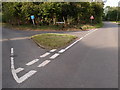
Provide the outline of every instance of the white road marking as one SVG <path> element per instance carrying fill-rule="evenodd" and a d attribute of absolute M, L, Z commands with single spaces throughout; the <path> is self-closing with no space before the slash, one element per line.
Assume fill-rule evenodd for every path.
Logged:
<path fill-rule="evenodd" d="M 12 74 L 17 83 L 21 83 L 36 73 L 38 71 L 32 70 L 30 71 L 23 76 L 19 78 L 18 77 L 15 71 L 16 70 L 12 70 Z"/>
<path fill-rule="evenodd" d="M 64 49 L 62 49 L 65 51 L 71 47 L 84 38 L 88 35 L 97 30 L 98 29 L 94 29 L 94 30 L 88 32 L 90 33 L 88 33 L 84 36 L 74 42 Z M 61 52 L 62 50 L 58 51 Z"/>
<path fill-rule="evenodd" d="M 51 53 L 47 52 L 46 53 L 40 56 L 42 58 L 47 56 Z"/>
<path fill-rule="evenodd" d="M 73 46 L 75 44 L 83 38 L 83 37 L 79 39 L 74 42 L 64 49 L 66 50 Z"/>
<path fill-rule="evenodd" d="M 18 79 L 19 83 L 21 83 L 36 73 L 38 71 L 32 70 L 30 71 L 23 76 Z"/>
<path fill-rule="evenodd" d="M 30 77 L 38 71 L 32 70 L 30 71 L 23 76 L 19 78 L 18 79 L 17 73 L 25 69 L 23 68 L 21 68 L 15 69 L 14 64 L 14 57 L 12 57 L 10 58 L 11 62 L 11 70 L 13 77 L 16 81 L 17 83 L 21 83 Z M 11 48 L 11 53 L 13 53 L 13 48 Z"/>
<path fill-rule="evenodd" d="M 11 55 L 13 55 L 14 51 L 13 47 L 12 49 L 11 47 Z"/>
<path fill-rule="evenodd" d="M 39 65 L 36 67 L 43 67 L 52 61 L 50 60 L 46 60 Z"/>
<path fill-rule="evenodd" d="M 5 39 L 0 39 L 0 42 L 12 40 L 19 40 L 26 39 L 30 39 L 30 37 L 19 37 L 17 38 Z"/>
<path fill-rule="evenodd" d="M 50 52 L 54 52 L 58 49 L 53 49 L 51 50 L 50 51 Z"/>
<path fill-rule="evenodd" d="M 61 54 L 55 53 L 54 55 L 50 57 L 50 59 L 54 59 Z"/>
<path fill-rule="evenodd" d="M 84 36 L 83 35 L 84 38 L 95 31 L 97 30 L 93 30 L 91 31 Z"/>
<path fill-rule="evenodd" d="M 23 68 L 21 68 L 15 69 L 14 64 L 14 57 L 11 57 L 11 69 L 13 77 L 16 81 L 17 83 L 21 83 L 36 73 L 38 71 L 32 70 L 30 71 L 24 75 L 22 77 L 18 78 L 17 73 L 25 69 Z M 61 54 L 58 54 L 61 53 L 63 53 L 64 52 L 78 42 L 91 33 L 97 30 L 98 29 L 96 29 L 92 31 L 87 34 L 74 42 L 75 43 L 70 44 L 69 46 L 64 49 L 61 49 L 59 52 L 59 53 L 55 53 L 55 54 L 50 57 L 50 59 L 54 59 Z M 49 63 L 50 62 L 52 61 L 50 60 L 46 60 L 39 65 L 36 67 L 43 67 Z M 36 59 L 26 64 L 27 65 L 31 65 L 38 61 L 40 59 Z M 39 57 L 45 57 L 51 53 L 48 52 L 44 54 Z M 13 48 L 11 48 L 11 54 L 15 53 L 14 52 Z M 51 50 L 49 51 L 52 52 L 56 51 L 56 49 L 55 49 Z"/>
<path fill-rule="evenodd" d="M 7 39 L 0 39 L 0 42 L 7 41 L 9 40 Z"/>
<path fill-rule="evenodd" d="M 13 77 L 17 83 L 22 83 L 18 81 L 20 80 L 19 79 L 16 73 L 15 74 L 15 70 L 12 70 L 12 73 Z"/>
<path fill-rule="evenodd" d="M 65 49 L 62 49 L 58 52 L 61 53 L 65 52 Z"/>
<path fill-rule="evenodd" d="M 18 73 L 24 70 L 24 68 L 17 68 L 16 70 L 15 68 L 15 73 Z"/>
<path fill-rule="evenodd" d="M 26 64 L 28 66 L 33 64 L 39 61 L 39 59 L 35 59 L 31 61 Z"/>
<path fill-rule="evenodd" d="M 15 58 L 11 57 L 11 69 L 14 69 L 14 59 Z"/>
<path fill-rule="evenodd" d="M 79 42 L 81 40 L 85 37 L 80 37 L 82 38 L 78 39 Z"/>
<path fill-rule="evenodd" d="M 17 73 L 23 70 L 23 68 L 21 68 L 15 69 L 14 66 L 14 59 L 15 58 L 11 57 L 11 69 L 13 77 L 16 81 L 17 83 L 21 83 L 30 77 L 38 71 L 32 70 L 30 71 L 23 76 L 19 78 L 18 79 Z"/>
<path fill-rule="evenodd" d="M 12 38 L 9 40 L 19 40 L 26 39 L 30 39 L 30 37 L 18 37 L 16 38 Z"/>

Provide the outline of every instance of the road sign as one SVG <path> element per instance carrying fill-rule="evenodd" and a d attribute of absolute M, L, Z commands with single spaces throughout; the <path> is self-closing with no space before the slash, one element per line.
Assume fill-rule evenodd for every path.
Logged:
<path fill-rule="evenodd" d="M 94 16 L 91 16 L 90 19 L 94 19 Z"/>
<path fill-rule="evenodd" d="M 33 24 L 34 26 L 35 24 L 35 20 L 34 22 L 35 16 L 33 15 L 29 16 L 31 17 Z"/>
<path fill-rule="evenodd" d="M 94 18 L 93 14 L 90 18 L 91 19 L 91 23 L 92 25 L 92 21 Z"/>
<path fill-rule="evenodd" d="M 32 20 L 36 18 L 35 17 L 34 15 L 31 15 L 31 18 Z"/>

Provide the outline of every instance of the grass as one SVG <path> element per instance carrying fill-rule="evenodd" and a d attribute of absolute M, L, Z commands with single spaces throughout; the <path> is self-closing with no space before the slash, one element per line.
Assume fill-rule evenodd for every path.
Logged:
<path fill-rule="evenodd" d="M 99 28 L 103 27 L 104 24 L 102 23 L 98 23 L 100 24 L 96 24 L 95 27 L 95 28 Z"/>
<path fill-rule="evenodd" d="M 110 21 L 113 22 L 119 22 L 120 24 L 120 21 Z"/>
<path fill-rule="evenodd" d="M 99 23 L 99 24 L 90 25 L 90 24 L 81 25 L 80 27 L 84 30 L 94 29 L 95 28 L 99 28 L 103 27 L 104 24 L 103 23 Z"/>
<path fill-rule="evenodd" d="M 117 24 L 120 25 L 120 21 L 117 21 Z"/>
<path fill-rule="evenodd" d="M 69 44 L 71 43 L 69 42 L 71 42 L 77 38 L 76 36 L 65 34 L 50 33 L 44 33 L 46 34 L 41 34 L 35 35 L 30 38 L 34 39 L 32 40 L 36 42 L 36 45 L 37 43 L 40 47 L 48 49 L 55 49 L 63 47 Z"/>
<path fill-rule="evenodd" d="M 18 30 L 44 30 L 42 31 L 49 30 L 55 30 L 59 31 L 60 30 L 69 31 L 73 31 L 86 30 L 97 28 L 99 28 L 103 26 L 103 23 L 98 23 L 100 24 L 93 24 L 95 25 L 87 24 L 75 25 L 71 25 L 65 26 L 63 29 L 63 25 L 45 25 L 41 26 L 35 25 L 36 26 L 32 25 L 16 25 L 4 24 L 4 26 L 10 28 Z"/>
<path fill-rule="evenodd" d="M 117 25 L 120 25 L 120 21 L 112 21 L 110 22 L 117 23 L 119 24 Z"/>
<path fill-rule="evenodd" d="M 62 30 L 63 29 L 61 25 L 60 26 L 54 25 L 46 25 L 40 26 L 34 25 L 36 26 L 32 25 L 15 25 L 5 24 L 4 26 L 6 27 L 15 29 L 20 30 Z"/>

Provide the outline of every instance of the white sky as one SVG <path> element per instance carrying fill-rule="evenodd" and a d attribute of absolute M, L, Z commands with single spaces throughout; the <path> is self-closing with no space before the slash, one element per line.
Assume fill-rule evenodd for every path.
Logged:
<path fill-rule="evenodd" d="M 118 6 L 118 3 L 120 0 L 107 0 L 106 4 L 105 2 L 105 7 L 108 6 Z"/>

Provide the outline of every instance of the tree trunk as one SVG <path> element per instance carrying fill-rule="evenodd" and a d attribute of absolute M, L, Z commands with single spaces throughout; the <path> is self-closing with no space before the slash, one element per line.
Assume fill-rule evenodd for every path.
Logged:
<path fill-rule="evenodd" d="M 53 21 L 53 25 L 57 24 L 56 23 L 56 18 L 54 16 Z"/>
<path fill-rule="evenodd" d="M 64 23 L 66 23 L 64 16 L 63 19 Z"/>

